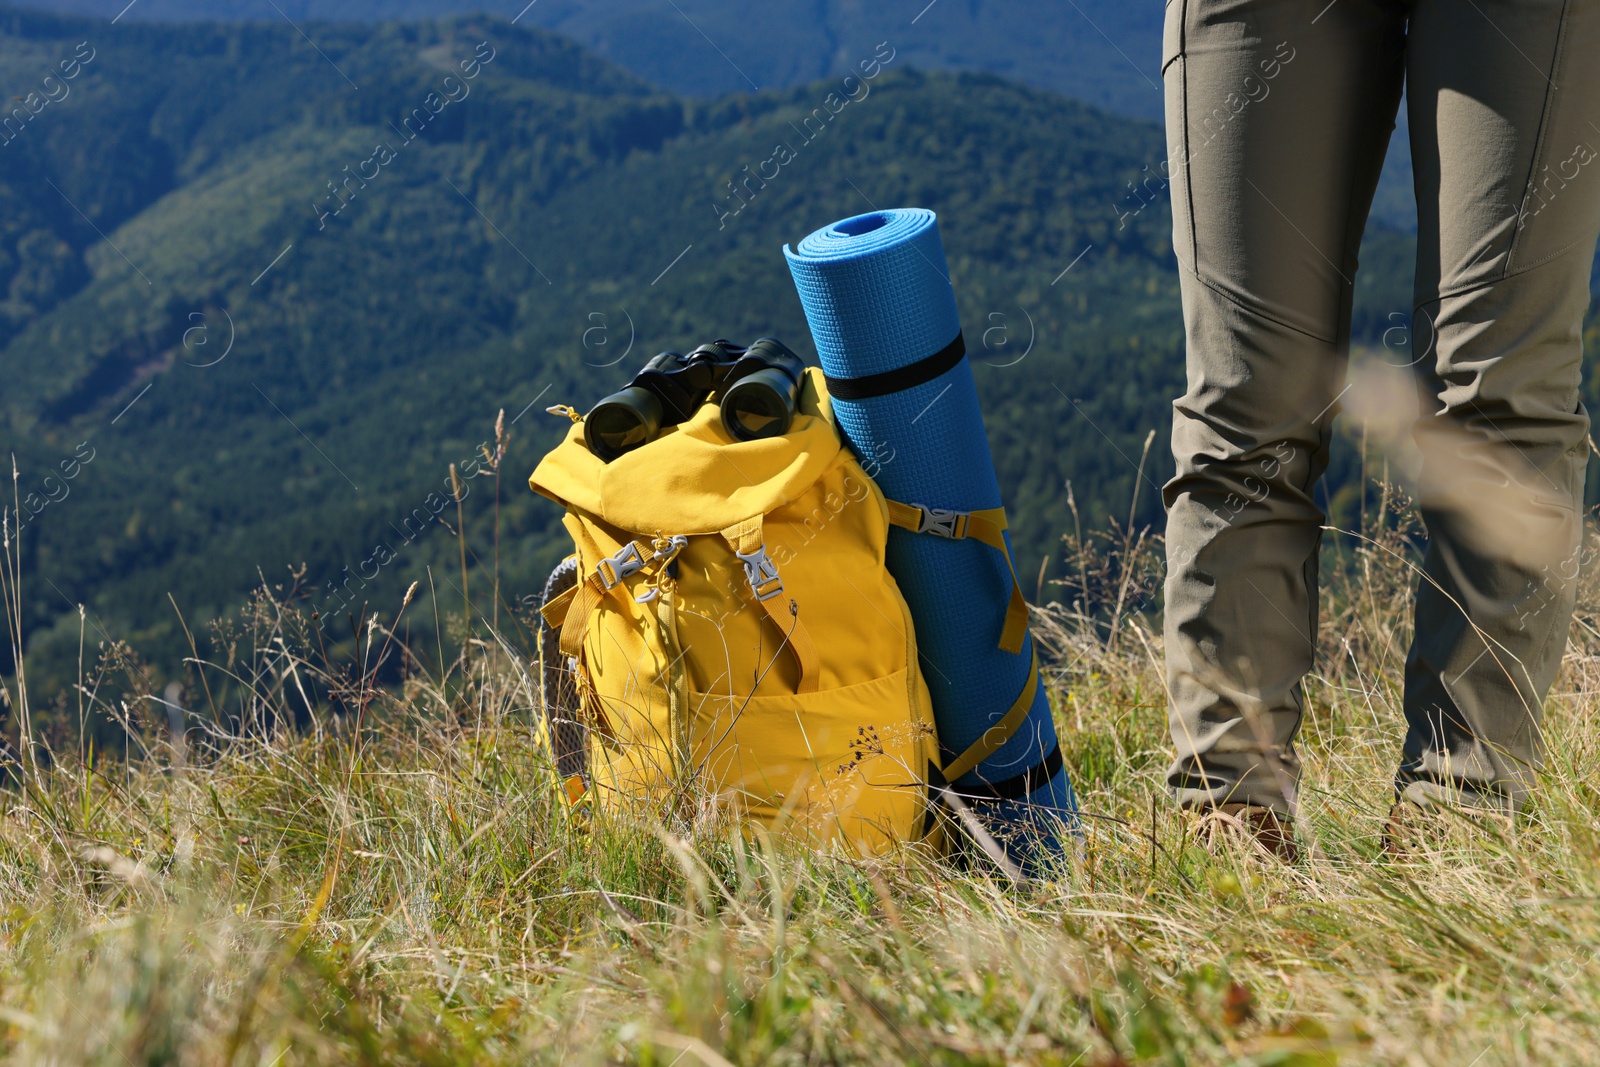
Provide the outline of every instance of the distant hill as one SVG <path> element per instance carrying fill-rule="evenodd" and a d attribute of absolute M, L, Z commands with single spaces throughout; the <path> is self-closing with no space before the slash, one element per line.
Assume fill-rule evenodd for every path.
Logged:
<path fill-rule="evenodd" d="M 858 54 L 888 40 L 904 64 L 930 69 L 984 70 L 1069 95 L 1115 111 L 1150 118 L 1160 117 L 1159 64 L 1161 9 L 1153 3 L 1131 4 L 1102 0 L 810 0 L 754 4 L 744 0 L 498 0 L 134 0 L 29 0 L 28 7 L 113 18 L 126 8 L 122 21 L 155 20 L 360 21 L 385 21 L 478 12 L 558 31 L 661 87 L 681 94 L 710 95 L 789 87 L 850 72 Z"/>
<path fill-rule="evenodd" d="M 490 0 L 135 0 L 22 0 L 28 7 L 106 17 L 150 21 L 251 20 L 273 23 L 316 21 L 383 21 L 482 11 L 561 32 L 668 92 L 706 96 L 792 86 L 849 72 L 855 51 L 889 40 L 906 64 L 929 70 L 982 70 L 1073 97 L 1122 114 L 1158 120 L 1163 116 L 1159 68 L 1163 11 L 1153 3 L 1129 4 L 1106 0 L 905 0 L 887 4 L 860 0 L 792 0 L 758 5 L 731 0 Z M 1385 228 L 1415 230 L 1409 149 L 1402 115 L 1373 209 L 1374 219 Z"/>

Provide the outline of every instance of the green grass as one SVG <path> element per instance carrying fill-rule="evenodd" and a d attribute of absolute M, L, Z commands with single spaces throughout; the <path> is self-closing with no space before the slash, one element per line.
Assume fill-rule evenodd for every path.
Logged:
<path fill-rule="evenodd" d="M 664 825 L 572 815 L 558 802 L 538 730 L 537 663 L 479 627 L 471 664 L 443 672 L 386 635 L 392 615 L 323 657 L 306 618 L 268 589 L 218 642 L 227 659 L 191 676 L 189 703 L 209 721 L 208 694 L 236 736 L 171 741 L 164 709 L 139 691 L 140 666 L 115 649 L 85 671 L 86 702 L 114 691 L 134 748 L 130 759 L 89 758 L 69 736 L 27 749 L 0 801 L 0 1054 L 26 1064 L 726 1064 L 1482 1064 L 1590 1062 L 1600 1026 L 1600 801 L 1594 731 L 1599 598 L 1590 583 L 1547 721 L 1551 757 L 1536 807 L 1509 832 L 1446 817 L 1429 845 L 1392 860 L 1378 850 L 1400 730 L 1398 699 L 1410 567 L 1402 523 L 1390 522 L 1371 544 L 1344 535 L 1304 737 L 1303 862 L 1288 867 L 1231 846 L 1203 850 L 1158 788 L 1165 757 L 1158 621 L 1141 614 L 1087 618 L 1062 607 L 1039 615 L 1064 744 L 1088 818 L 1081 847 L 1048 876 L 1023 886 L 911 852 L 874 862 L 810 852 L 698 813 Z M 370 679 L 385 650 L 408 676 L 376 688 Z M 445 611 L 461 602 L 451 591 L 435 606 L 425 584 L 408 612 Z M 14 740 L 27 705 L 15 683 L 8 689 Z M 309 729 L 286 727 L 303 700 L 315 710 Z M 1126 565 L 1150 574 L 1148 543 Z"/>

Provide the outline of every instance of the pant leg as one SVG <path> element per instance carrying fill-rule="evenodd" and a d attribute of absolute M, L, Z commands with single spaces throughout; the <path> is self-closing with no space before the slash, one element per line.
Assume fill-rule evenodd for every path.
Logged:
<path fill-rule="evenodd" d="M 1316 620 L 1316 566 L 1322 513 L 1314 501 L 1346 368 L 1351 296 L 1359 243 L 1400 98 L 1404 52 L 1404 8 L 1387 0 L 1169 0 L 1164 63 L 1175 251 L 1179 261 L 1186 333 L 1187 392 L 1174 404 L 1173 450 L 1178 471 L 1163 493 L 1169 514 L 1165 625 L 1175 758 L 1167 783 L 1185 807 L 1239 800 L 1283 808 L 1285 780 L 1298 774 L 1292 745 L 1302 711 L 1301 679 L 1313 662 Z"/>
<path fill-rule="evenodd" d="M 1408 728 L 1397 788 L 1411 797 L 1444 796 L 1511 807 L 1527 796 L 1541 758 L 1540 709 L 1560 663 L 1572 611 L 1579 557 L 1588 418 L 1580 403 L 1581 328 L 1600 217 L 1600 3 L 1595 0 L 1417 0 L 1410 27 L 1408 103 L 1419 212 L 1416 330 L 1421 414 L 1415 435 L 1424 456 L 1419 498 L 1429 537 L 1417 596 L 1414 640 L 1406 663 L 1405 700 Z"/>

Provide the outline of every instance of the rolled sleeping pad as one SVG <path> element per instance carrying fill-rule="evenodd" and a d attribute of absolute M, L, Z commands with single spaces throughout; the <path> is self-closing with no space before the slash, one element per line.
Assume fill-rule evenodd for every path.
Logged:
<path fill-rule="evenodd" d="M 1002 501 L 970 366 L 965 358 L 958 313 L 934 213 L 924 209 L 894 209 L 852 217 L 815 231 L 785 252 L 830 389 L 833 412 L 850 446 L 890 500 L 965 513 L 1001 507 Z M 887 564 L 908 603 L 946 765 L 998 723 L 1025 694 L 1034 660 L 1033 637 L 1026 634 L 1019 654 L 998 647 L 1016 580 L 1003 554 L 977 539 L 954 540 L 894 527 L 889 533 Z M 1025 864 L 1039 855 L 1031 846 L 1055 844 L 1059 829 L 1077 827 L 1077 804 L 1062 762 L 1045 686 L 1040 682 L 1021 726 L 1004 746 L 951 783 L 994 837 Z"/>

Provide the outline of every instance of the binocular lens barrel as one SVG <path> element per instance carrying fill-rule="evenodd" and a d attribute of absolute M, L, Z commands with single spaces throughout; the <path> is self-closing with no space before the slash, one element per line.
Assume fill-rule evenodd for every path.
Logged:
<path fill-rule="evenodd" d="M 720 401 L 721 414 L 724 427 L 733 438 L 747 441 L 783 435 L 788 432 L 795 412 L 797 385 L 787 374 L 776 368 L 767 368 L 745 376 L 727 387 Z"/>
<path fill-rule="evenodd" d="M 605 398 L 584 417 L 582 435 L 590 452 L 607 464 L 657 438 L 664 427 L 688 421 L 702 404 L 715 397 L 725 431 L 736 440 L 749 441 L 781 436 L 790 432 L 805 371 L 804 362 L 774 338 L 761 338 L 746 349 L 722 340 L 696 348 L 687 356 L 669 350 L 651 358 L 627 387 Z"/>
<path fill-rule="evenodd" d="M 630 386 L 602 400 L 584 420 L 584 439 L 591 453 L 608 463 L 655 438 L 660 431 L 663 418 L 663 408 L 660 399 L 651 391 L 642 387 Z"/>

